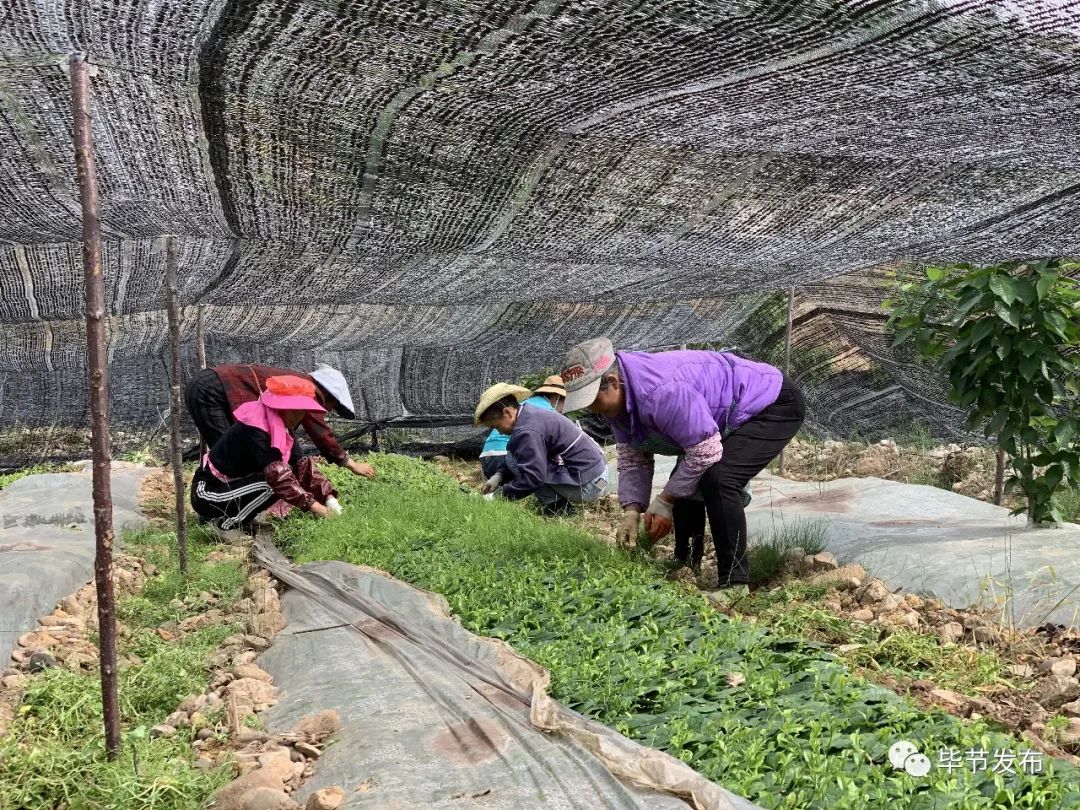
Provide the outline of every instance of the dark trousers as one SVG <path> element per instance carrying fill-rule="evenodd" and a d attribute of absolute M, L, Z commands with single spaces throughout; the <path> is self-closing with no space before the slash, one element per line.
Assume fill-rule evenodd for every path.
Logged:
<path fill-rule="evenodd" d="M 213 522 L 221 528 L 226 530 L 248 526 L 253 518 L 263 510 L 273 505 L 279 499 L 261 473 L 224 482 L 205 469 L 200 467 L 196 472 L 191 484 L 191 503 L 194 510 L 204 521 Z"/>
<path fill-rule="evenodd" d="M 204 468 L 200 467 L 193 478 L 191 490 L 191 502 L 193 509 L 203 520 L 217 523 L 222 529 L 247 528 L 254 517 L 277 502 L 279 498 L 261 473 L 224 482 Z M 323 504 L 335 491 L 330 481 L 318 471 L 312 457 L 303 457 L 293 466 L 293 470 L 301 486 Z"/>
<path fill-rule="evenodd" d="M 704 501 L 679 500 L 673 506 L 673 523 L 676 542 L 676 556 L 685 562 L 698 563 L 703 555 L 705 520 L 707 515 L 712 533 L 717 562 L 719 587 L 749 583 L 746 516 L 742 502 L 742 491 L 745 485 L 774 459 L 800 429 L 805 417 L 805 401 L 799 389 L 785 377 L 776 402 L 724 438 L 722 459 L 706 471 L 698 485 Z"/>
<path fill-rule="evenodd" d="M 234 422 L 230 405 L 223 385 L 216 372 L 209 368 L 201 370 L 190 378 L 184 390 L 184 399 L 187 410 L 206 447 L 211 448 L 220 437 Z"/>
<path fill-rule="evenodd" d="M 492 477 L 498 471 L 504 460 L 505 456 L 488 456 L 480 459 L 483 475 L 485 479 Z"/>

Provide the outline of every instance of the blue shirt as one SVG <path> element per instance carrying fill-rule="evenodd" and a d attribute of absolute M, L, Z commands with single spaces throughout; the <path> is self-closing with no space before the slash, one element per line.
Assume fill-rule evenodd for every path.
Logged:
<path fill-rule="evenodd" d="M 506 454 L 510 436 L 493 429 L 485 440 L 480 457 L 501 456 Z M 546 397 L 539 395 L 535 395 L 523 401 L 522 405 L 531 405 L 553 411 L 555 410 Z"/>

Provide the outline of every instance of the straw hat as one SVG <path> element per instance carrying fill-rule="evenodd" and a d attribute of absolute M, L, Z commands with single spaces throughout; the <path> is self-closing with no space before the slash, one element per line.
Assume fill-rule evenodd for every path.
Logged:
<path fill-rule="evenodd" d="M 505 397 L 512 396 L 520 403 L 531 396 L 532 392 L 527 388 L 507 383 L 498 383 L 485 390 L 481 396 L 474 413 L 474 423 L 479 427 L 481 423 L 481 415 L 490 407 Z"/>
<path fill-rule="evenodd" d="M 544 380 L 542 385 L 535 390 L 535 394 L 542 394 L 549 393 L 558 395 L 565 398 L 567 393 L 562 377 L 558 375 L 551 375 Z"/>
<path fill-rule="evenodd" d="M 260 401 L 265 405 L 276 410 L 284 410 L 318 412 L 325 412 L 324 408 L 314 399 L 316 392 L 315 385 L 312 381 L 291 375 L 282 375 L 267 378 L 266 383 L 266 390 L 260 395 Z"/>

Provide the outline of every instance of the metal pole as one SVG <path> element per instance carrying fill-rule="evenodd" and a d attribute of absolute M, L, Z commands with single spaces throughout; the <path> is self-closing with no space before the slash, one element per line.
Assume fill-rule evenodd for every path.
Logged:
<path fill-rule="evenodd" d="M 187 576 L 188 571 L 188 557 L 187 553 L 185 491 L 180 432 L 181 408 L 181 378 L 180 335 L 176 244 L 174 236 L 167 236 L 166 241 L 166 277 L 168 292 L 167 306 L 170 338 L 170 426 L 171 450 L 175 497 L 177 545 L 181 575 Z"/>
<path fill-rule="evenodd" d="M 88 358 L 92 456 L 92 486 L 96 541 L 95 572 L 99 628 L 100 671 L 107 756 L 116 760 L 121 746 L 117 685 L 115 597 L 112 576 L 113 529 L 111 487 L 111 446 L 109 428 L 108 374 L 105 332 L 105 299 L 101 255 L 100 208 L 91 127 L 89 67 L 80 57 L 72 57 L 70 64 L 74 140 L 77 176 L 82 210 L 86 330 Z"/>
<path fill-rule="evenodd" d="M 790 364 L 792 329 L 795 288 L 793 285 L 789 290 L 785 337 L 784 373 L 786 377 L 790 374 Z M 783 448 L 779 454 L 778 467 L 778 474 L 783 478 L 785 471 L 785 454 Z"/>
<path fill-rule="evenodd" d="M 1005 450 L 998 448 L 996 454 L 995 476 L 994 495 L 994 504 L 1000 506 L 1003 499 L 1004 471 L 1005 461 Z"/>

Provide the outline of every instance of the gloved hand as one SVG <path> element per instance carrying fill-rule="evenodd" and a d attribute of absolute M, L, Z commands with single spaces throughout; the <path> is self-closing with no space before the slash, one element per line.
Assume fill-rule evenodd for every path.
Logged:
<path fill-rule="evenodd" d="M 481 488 L 481 493 L 486 495 L 494 492 L 502 483 L 503 477 L 501 472 L 498 472 L 486 481 Z"/>
<path fill-rule="evenodd" d="M 343 512 L 343 508 L 337 499 L 333 496 L 327 497 L 325 505 L 328 511 L 333 515 L 341 515 Z"/>
<path fill-rule="evenodd" d="M 653 543 L 657 542 L 672 530 L 673 522 L 673 504 L 657 495 L 650 504 L 644 518 L 645 527 Z"/>
<path fill-rule="evenodd" d="M 627 548 L 631 547 L 636 543 L 638 534 L 641 511 L 639 507 L 635 505 L 624 506 L 623 514 L 618 527 L 616 535 L 616 542 L 619 547 Z"/>

